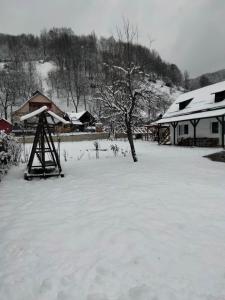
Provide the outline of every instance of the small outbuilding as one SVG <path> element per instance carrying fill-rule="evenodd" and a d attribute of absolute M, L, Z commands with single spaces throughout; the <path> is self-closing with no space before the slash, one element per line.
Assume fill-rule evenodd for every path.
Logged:
<path fill-rule="evenodd" d="M 173 145 L 196 146 L 220 146 L 224 147 L 225 143 L 224 135 L 225 133 L 225 81 L 224 81 L 182 94 L 177 98 L 160 120 L 155 122 L 158 126 L 160 132 L 161 127 L 168 125 L 170 129 L 170 140 Z M 163 135 L 159 135 L 159 137 Z"/>
<path fill-rule="evenodd" d="M 11 123 L 3 118 L 0 118 L 0 131 L 3 131 L 8 134 L 11 133 L 13 127 Z"/>
<path fill-rule="evenodd" d="M 66 115 L 66 119 L 71 122 L 73 129 L 73 130 L 77 130 L 82 131 L 86 130 L 89 128 L 94 126 L 96 121 L 92 114 L 90 112 L 86 111 L 83 111 L 79 112 L 67 112 Z"/>

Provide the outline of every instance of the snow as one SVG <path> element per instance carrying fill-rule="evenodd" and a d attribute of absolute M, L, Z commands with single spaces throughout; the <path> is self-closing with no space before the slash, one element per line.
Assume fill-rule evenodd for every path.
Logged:
<path fill-rule="evenodd" d="M 170 107 L 163 117 L 170 117 L 182 114 L 189 113 L 199 110 L 212 109 L 220 108 L 225 107 L 225 100 L 221 101 L 222 102 L 215 103 L 214 98 L 215 100 L 215 93 L 225 90 L 225 81 L 223 81 L 218 83 L 207 86 L 196 90 L 185 93 L 180 95 L 176 100 Z M 192 99 L 193 97 L 193 99 L 187 107 L 181 111 L 179 111 L 179 103 L 180 103 L 186 100 Z"/>
<path fill-rule="evenodd" d="M 56 66 L 53 62 L 49 61 L 51 62 L 37 62 L 35 63 L 37 72 L 38 73 L 42 80 L 43 86 L 44 91 L 47 92 L 49 88 L 48 85 L 47 81 L 48 77 L 48 73 L 51 71 L 57 70 L 55 69 L 57 68 Z"/>
<path fill-rule="evenodd" d="M 53 112 L 49 110 L 48 111 L 47 113 L 51 115 L 51 116 L 55 118 L 59 121 L 65 124 L 71 124 L 69 123 L 71 122 L 67 121 L 59 116 Z"/>
<path fill-rule="evenodd" d="M 5 63 L 4 62 L 0 62 L 0 71 L 4 69 Z"/>
<path fill-rule="evenodd" d="M 219 116 L 225 115 L 225 108 L 221 109 L 209 111 L 206 111 L 198 113 L 191 114 L 178 116 L 167 118 L 160 119 L 159 121 L 155 122 L 155 124 L 159 124 L 171 122 L 180 121 L 190 120 L 197 119 L 207 118 L 211 118 Z"/>
<path fill-rule="evenodd" d="M 20 120 L 23 121 L 33 117 L 37 115 L 38 115 L 44 111 L 48 110 L 48 107 L 46 106 L 42 106 L 42 107 L 32 112 L 21 117 Z"/>
<path fill-rule="evenodd" d="M 75 120 L 71 119 L 71 123 L 75 125 L 83 125 L 83 123 L 78 120 Z"/>
<path fill-rule="evenodd" d="M 74 112 L 67 112 L 67 114 L 71 120 L 78 120 L 88 111 L 83 110 L 85 111 L 76 112 L 78 113 Z"/>
<path fill-rule="evenodd" d="M 30 113 L 25 115 L 20 118 L 21 120 L 22 121 L 23 121 L 38 115 L 44 111 L 48 110 L 47 113 L 52 116 L 52 117 L 65 124 L 69 124 L 71 123 L 67 121 L 59 116 L 53 112 L 49 110 L 47 106 L 42 106 L 42 107 Z"/>
<path fill-rule="evenodd" d="M 0 211 L 0 298 L 6 300 L 64 300 L 68 299 L 93 300 L 219 300 L 225 299 L 225 239 L 224 235 L 225 223 L 224 181 L 225 171 L 224 164 L 213 162 L 201 156 L 211 153 L 213 149 L 161 146 L 148 142 L 136 142 L 139 163 L 133 163 L 129 155 L 123 157 L 120 152 L 116 158 L 111 151 L 99 151 L 100 159 L 95 159 L 94 142 L 61 143 L 61 157 L 67 156 L 67 162 L 62 158 L 62 166 L 66 177 L 27 181 L 23 180 L 23 165 L 11 169 L 1 184 Z M 100 149 L 110 149 L 110 144 L 117 144 L 125 153 L 129 148 L 127 142 L 117 141 L 100 141 Z"/>

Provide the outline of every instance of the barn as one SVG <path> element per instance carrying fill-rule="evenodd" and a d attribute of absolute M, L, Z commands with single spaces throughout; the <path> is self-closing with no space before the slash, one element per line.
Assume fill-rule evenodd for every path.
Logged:
<path fill-rule="evenodd" d="M 43 106 L 47 106 L 49 110 L 62 117 L 64 116 L 64 112 L 51 100 L 46 96 L 39 91 L 37 91 L 33 93 L 33 94 L 24 104 L 15 111 L 13 112 L 12 116 L 14 124 L 20 122 L 20 118 L 25 115 L 30 113 L 38 109 Z"/>
<path fill-rule="evenodd" d="M 0 118 L 0 131 L 3 131 L 8 134 L 11 133 L 12 129 L 12 124 L 8 121 L 3 118 Z"/>
<path fill-rule="evenodd" d="M 90 112 L 86 111 L 83 111 L 79 112 L 67 112 L 66 115 L 67 116 L 67 120 L 71 122 L 72 125 L 74 130 L 78 130 L 83 131 L 89 127 L 91 127 L 95 125 L 95 119 Z"/>
<path fill-rule="evenodd" d="M 164 137 L 160 133 L 160 129 L 169 126 L 170 130 L 170 142 L 175 145 L 194 146 L 202 146 L 206 147 L 211 146 L 222 146 L 224 149 L 224 137 L 225 105 L 225 81 L 218 83 L 185 93 L 180 95 L 169 108 L 160 120 L 155 123 L 159 125 L 159 139 Z"/>

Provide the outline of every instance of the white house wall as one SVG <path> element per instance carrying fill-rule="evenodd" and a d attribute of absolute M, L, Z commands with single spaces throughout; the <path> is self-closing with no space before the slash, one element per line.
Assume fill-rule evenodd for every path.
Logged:
<path fill-rule="evenodd" d="M 217 122 L 219 121 L 215 118 L 212 118 L 208 119 L 201 119 L 198 124 L 196 128 L 196 138 L 201 137 L 214 138 L 218 138 L 219 140 L 219 144 L 222 145 L 221 131 L 222 131 L 221 125 L 219 122 L 219 131 L 217 134 L 213 133 L 212 134 L 211 125 L 212 122 Z M 193 138 L 194 136 L 194 129 L 190 121 L 181 121 L 183 122 L 178 122 L 178 124 L 176 128 L 176 145 L 178 141 L 178 140 L 182 138 Z M 187 124 L 188 126 L 188 134 L 185 134 L 179 135 L 179 125 L 184 125 Z M 170 125 L 170 131 L 171 143 L 174 144 L 174 133 L 172 125 Z"/>

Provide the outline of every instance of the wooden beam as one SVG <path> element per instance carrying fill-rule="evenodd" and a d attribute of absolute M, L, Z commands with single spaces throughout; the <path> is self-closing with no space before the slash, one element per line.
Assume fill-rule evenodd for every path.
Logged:
<path fill-rule="evenodd" d="M 220 123 L 221 127 L 221 144 L 224 149 L 225 142 L 224 144 L 224 115 L 222 115 L 220 119 L 220 117 L 216 117 L 217 121 Z"/>
<path fill-rule="evenodd" d="M 172 122 L 171 124 L 173 128 L 174 144 L 175 146 L 176 144 L 176 128 L 178 124 L 178 122 Z"/>
<path fill-rule="evenodd" d="M 225 123 L 224 125 L 225 118 L 223 114 L 222 119 L 221 129 L 222 137 L 222 146 L 224 149 L 224 127 Z"/>
<path fill-rule="evenodd" d="M 221 117 L 216 117 L 217 121 L 222 125 L 222 119 L 219 118 Z"/>
<path fill-rule="evenodd" d="M 158 127 L 157 136 L 158 134 L 157 138 L 158 140 L 158 144 L 160 144 L 160 134 L 161 124 L 159 124 Z"/>
<path fill-rule="evenodd" d="M 190 120 L 191 125 L 192 124 L 194 132 L 194 137 L 193 135 L 194 141 L 194 146 L 196 146 L 196 129 L 198 124 L 200 120 L 201 119 L 194 119 Z"/>

